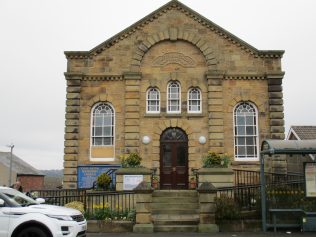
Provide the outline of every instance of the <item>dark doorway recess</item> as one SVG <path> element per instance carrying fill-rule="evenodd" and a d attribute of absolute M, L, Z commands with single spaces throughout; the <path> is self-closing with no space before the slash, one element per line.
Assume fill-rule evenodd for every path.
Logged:
<path fill-rule="evenodd" d="M 188 189 L 188 139 L 186 133 L 182 129 L 178 128 L 168 128 L 161 134 L 160 141 L 160 185 L 161 189 Z"/>

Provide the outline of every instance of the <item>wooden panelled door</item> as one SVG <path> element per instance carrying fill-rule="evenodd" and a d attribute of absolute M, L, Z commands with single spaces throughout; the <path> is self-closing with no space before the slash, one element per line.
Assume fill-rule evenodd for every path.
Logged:
<path fill-rule="evenodd" d="M 160 140 L 160 189 L 188 189 L 188 140 L 187 136 L 184 131 L 179 128 L 167 128 L 162 134 Z"/>

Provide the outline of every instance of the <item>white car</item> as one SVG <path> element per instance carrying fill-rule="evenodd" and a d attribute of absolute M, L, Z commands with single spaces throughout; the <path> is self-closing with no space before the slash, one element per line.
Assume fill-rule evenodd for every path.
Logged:
<path fill-rule="evenodd" d="M 80 211 L 73 209 L 59 206 L 40 204 L 45 200 L 41 199 L 35 200 L 14 189 L 4 187 L 0 187 L 0 237 L 85 237 L 86 235 L 87 223 L 84 217 Z"/>

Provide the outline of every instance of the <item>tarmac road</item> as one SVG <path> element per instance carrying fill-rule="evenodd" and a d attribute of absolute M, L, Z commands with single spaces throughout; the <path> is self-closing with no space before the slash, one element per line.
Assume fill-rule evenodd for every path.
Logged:
<path fill-rule="evenodd" d="M 89 233 L 88 232 L 87 237 L 151 237 L 149 236 L 159 237 L 207 237 L 205 236 L 212 237 L 253 237 L 251 236 L 258 237 L 315 237 L 316 233 L 314 232 L 275 232 L 277 233 L 271 232 L 234 232 L 229 232 L 211 233 L 213 234 L 207 233 L 173 233 L 159 232 L 157 233 L 144 234 L 130 233 Z"/>

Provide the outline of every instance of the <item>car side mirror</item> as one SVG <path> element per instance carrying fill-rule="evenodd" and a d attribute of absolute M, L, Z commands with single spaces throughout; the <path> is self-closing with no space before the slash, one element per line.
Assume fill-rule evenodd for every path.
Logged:
<path fill-rule="evenodd" d="M 36 198 L 36 200 L 35 201 L 39 204 L 41 204 L 45 203 L 45 199 L 41 198 Z"/>
<path fill-rule="evenodd" d="M 0 207 L 4 207 L 5 205 L 5 201 L 4 200 L 0 198 Z"/>

